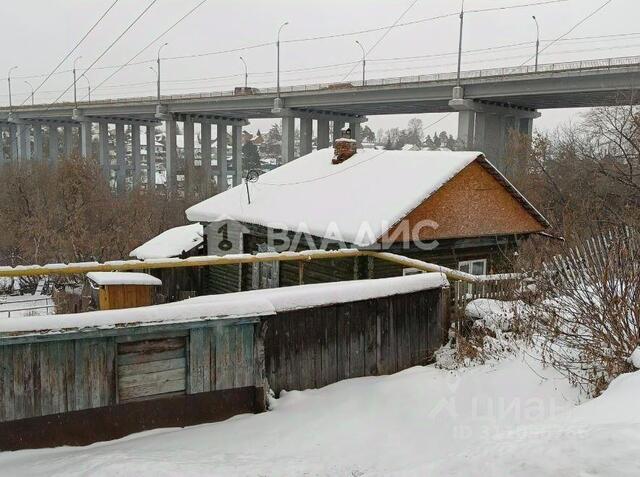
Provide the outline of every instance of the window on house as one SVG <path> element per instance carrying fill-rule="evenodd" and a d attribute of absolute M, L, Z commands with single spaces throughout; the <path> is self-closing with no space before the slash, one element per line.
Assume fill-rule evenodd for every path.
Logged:
<path fill-rule="evenodd" d="M 463 261 L 459 262 L 458 267 L 459 270 L 474 275 L 485 275 L 487 271 L 487 259 L 478 259 L 476 260 L 471 260 Z"/>

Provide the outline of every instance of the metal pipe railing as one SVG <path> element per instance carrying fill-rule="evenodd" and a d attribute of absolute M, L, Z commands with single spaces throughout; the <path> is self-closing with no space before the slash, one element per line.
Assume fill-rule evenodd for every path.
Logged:
<path fill-rule="evenodd" d="M 445 274 L 448 279 L 464 281 L 471 283 L 493 280 L 517 279 L 519 275 L 509 274 L 477 276 L 442 266 L 418 260 L 387 252 L 382 252 L 354 249 L 341 249 L 339 250 L 315 250 L 296 252 L 272 252 L 253 254 L 233 254 L 222 256 L 196 256 L 183 259 L 176 258 L 140 260 L 130 260 L 112 261 L 101 263 L 93 262 L 23 266 L 15 267 L 0 267 L 0 277 L 9 277 L 82 274 L 99 271 L 124 271 L 209 266 L 261 263 L 266 262 L 300 261 L 304 262 L 329 259 L 361 257 L 371 257 L 427 272 L 437 272 Z"/>

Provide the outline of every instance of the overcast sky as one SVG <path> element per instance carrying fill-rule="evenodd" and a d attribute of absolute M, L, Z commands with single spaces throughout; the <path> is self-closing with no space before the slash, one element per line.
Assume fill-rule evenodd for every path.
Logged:
<path fill-rule="evenodd" d="M 162 53 L 163 93 L 185 93 L 231 89 L 244 81 L 241 54 L 249 66 L 249 86 L 275 86 L 275 46 L 271 45 L 239 52 L 182 59 L 168 59 L 175 56 L 194 55 L 273 42 L 280 23 L 289 21 L 282 34 L 282 41 L 350 32 L 387 26 L 397 19 L 414 0 L 208 0 L 191 15 L 135 60 L 153 60 L 160 44 L 168 42 Z M 18 104 L 28 99 L 30 88 L 25 81 L 37 87 L 44 78 L 30 76 L 46 74 L 65 56 L 114 0 L 6 0 L 2 2 L 3 46 L 0 56 L 0 76 L 5 77 L 0 103 L 7 104 L 6 73 L 14 64 L 20 67 L 12 73 L 13 103 Z M 467 52 L 463 57 L 463 69 L 520 65 L 534 54 L 536 30 L 532 15 L 536 15 L 541 29 L 542 49 L 602 4 L 605 0 L 568 0 L 563 2 L 488 12 L 468 13 L 465 17 L 464 50 L 488 50 Z M 459 20 L 455 15 L 443 18 L 394 28 L 368 54 L 368 78 L 378 78 L 455 71 Z M 613 0 L 604 9 L 541 54 L 540 63 L 635 55 L 640 53 L 640 0 Z M 354 40 L 358 40 L 369 50 L 386 33 L 384 30 L 330 39 L 282 44 L 282 85 L 342 81 L 354 65 L 350 64 L 302 71 L 290 71 L 359 61 L 362 53 Z M 94 88 L 116 69 L 108 67 L 124 63 L 197 4 L 201 0 L 157 0 L 141 20 L 86 74 Z M 88 67 L 153 0 L 120 0 L 60 70 L 70 70 L 77 56 L 79 72 Z M 152 62 L 126 67 L 92 94 L 92 98 L 150 95 L 155 93 L 155 74 L 150 68 Z M 399 23 L 456 13 L 460 7 L 459 0 L 418 0 Z M 71 71 L 66 71 L 52 77 L 35 95 L 36 102 L 52 101 L 72 83 Z M 549 130 L 577 115 L 579 110 L 545 110 L 535 127 Z M 466 0 L 465 10 L 474 10 L 545 2 L 550 0 Z M 375 130 L 380 127 L 405 126 L 408 116 L 378 116 L 370 118 L 369 125 Z M 430 129 L 456 131 L 456 115 L 452 115 Z M 441 115 L 422 115 L 425 126 L 439 119 Z M 360 79 L 361 66 L 357 64 L 349 79 Z M 81 97 L 86 95 L 86 80 L 78 82 Z M 254 121 L 253 127 L 266 128 L 271 121 Z M 584 38 L 588 37 L 629 34 L 606 38 Z M 71 89 L 64 98 L 72 98 Z M 410 56 L 423 58 L 396 59 Z"/>

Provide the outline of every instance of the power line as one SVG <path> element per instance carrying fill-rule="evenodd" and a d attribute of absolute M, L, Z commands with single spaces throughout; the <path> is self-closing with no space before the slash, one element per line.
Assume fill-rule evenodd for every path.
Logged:
<path fill-rule="evenodd" d="M 89 67 L 84 70 L 82 74 L 86 74 L 99 60 L 103 58 L 120 39 L 137 23 L 158 0 L 152 0 L 145 8 L 126 28 L 100 55 L 93 61 Z M 64 90 L 53 103 L 55 103 L 68 91 L 73 87 L 74 83 L 72 81 L 71 85 Z"/>
<path fill-rule="evenodd" d="M 549 48 L 554 44 L 571 33 L 572 32 L 599 12 L 614 0 L 607 0 L 595 10 L 581 20 L 571 28 L 565 33 L 553 41 L 542 49 L 539 53 L 543 52 Z M 533 55 L 520 65 L 521 66 L 527 63 L 533 59 L 537 55 Z"/>
<path fill-rule="evenodd" d="M 391 30 L 396 26 L 409 11 L 417 2 L 419 0 L 414 0 L 403 12 L 396 20 L 373 45 L 369 48 L 364 56 L 365 57 L 383 41 Z M 348 73 L 343 77 L 342 81 L 343 81 L 350 76 L 357 66 L 358 65 L 354 65 Z"/>
<path fill-rule="evenodd" d="M 94 91 L 101 87 L 104 83 L 110 79 L 127 66 L 132 62 L 145 51 L 184 20 L 208 0 L 202 0 L 168 28 L 161 33 L 157 36 L 143 48 L 137 53 L 128 61 L 95 87 L 93 89 Z"/>
<path fill-rule="evenodd" d="M 46 75 L 45 79 L 34 89 L 33 93 L 37 92 L 51 77 L 58 69 L 84 41 L 89 35 L 98 25 L 115 6 L 120 0 L 114 0 L 113 2 L 104 12 L 93 25 L 77 43 L 48 75 Z M 27 98 L 20 104 L 22 105 L 26 102 Z"/>

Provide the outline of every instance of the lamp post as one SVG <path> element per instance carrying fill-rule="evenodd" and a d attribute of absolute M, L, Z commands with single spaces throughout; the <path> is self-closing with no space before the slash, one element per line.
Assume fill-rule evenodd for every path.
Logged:
<path fill-rule="evenodd" d="M 161 101 L 161 62 L 160 55 L 162 48 L 163 48 L 169 44 L 166 42 L 160 46 L 157 53 L 157 101 L 159 105 Z"/>
<path fill-rule="evenodd" d="M 464 12 L 464 0 L 462 0 L 461 12 L 460 12 L 459 43 L 458 55 L 457 74 L 457 86 L 461 86 L 461 68 L 462 50 L 463 34 Z"/>
<path fill-rule="evenodd" d="M 277 36 L 277 44 L 276 42 L 277 50 L 277 97 L 279 100 L 280 96 L 280 35 L 283 28 L 288 25 L 288 21 L 282 24 L 279 28 Z"/>
<path fill-rule="evenodd" d="M 74 105 L 77 110 L 77 90 L 76 85 L 77 81 L 76 70 L 77 61 L 82 58 L 82 56 L 78 56 L 74 61 L 73 66 L 73 79 L 74 99 Z"/>
<path fill-rule="evenodd" d="M 362 44 L 357 40 L 354 42 L 361 48 L 362 52 L 362 84 L 364 87 L 366 79 L 365 73 L 366 65 L 366 53 L 364 48 Z"/>
<path fill-rule="evenodd" d="M 34 90 L 32 84 L 28 81 L 25 80 L 24 83 L 26 83 L 30 88 L 31 92 L 30 97 L 31 95 L 31 104 L 33 107 L 34 103 Z"/>
<path fill-rule="evenodd" d="M 88 78 L 85 74 L 82 74 L 81 77 L 84 77 L 87 82 L 88 97 L 88 101 L 90 104 L 91 100 L 91 84 Z"/>
<path fill-rule="evenodd" d="M 532 17 L 536 25 L 536 30 L 537 34 L 536 39 L 536 44 L 535 65 L 535 72 L 539 71 L 538 70 L 539 45 L 540 43 L 540 31 L 538 22 L 536 16 L 532 16 Z"/>
<path fill-rule="evenodd" d="M 12 110 L 12 102 L 11 83 L 11 73 L 13 70 L 18 68 L 18 66 L 14 66 L 9 69 L 7 77 L 8 83 L 9 104 L 9 112 L 13 111 Z"/>
<path fill-rule="evenodd" d="M 245 76 L 244 86 L 245 88 L 246 89 L 248 85 L 248 70 L 246 62 L 242 56 L 240 56 L 240 60 L 241 60 L 244 66 Z"/>

